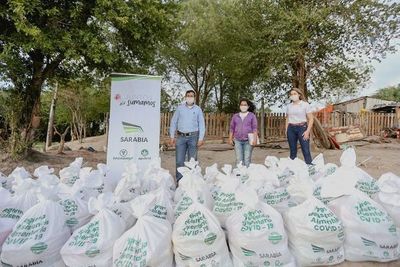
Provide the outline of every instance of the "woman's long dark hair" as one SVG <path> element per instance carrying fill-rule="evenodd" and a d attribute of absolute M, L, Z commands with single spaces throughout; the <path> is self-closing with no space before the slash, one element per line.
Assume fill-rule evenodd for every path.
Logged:
<path fill-rule="evenodd" d="M 253 112 L 254 113 L 256 108 L 255 106 L 249 99 L 245 98 L 241 98 L 239 102 L 239 107 L 242 102 L 246 102 L 249 107 L 248 111 L 251 112 Z"/>

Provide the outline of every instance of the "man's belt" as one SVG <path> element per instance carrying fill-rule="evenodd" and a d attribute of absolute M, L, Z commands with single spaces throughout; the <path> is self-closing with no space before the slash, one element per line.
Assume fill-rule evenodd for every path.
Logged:
<path fill-rule="evenodd" d="M 185 133 L 178 131 L 177 130 L 177 134 L 180 136 L 184 136 L 186 137 L 196 135 L 200 132 L 198 131 Z"/>

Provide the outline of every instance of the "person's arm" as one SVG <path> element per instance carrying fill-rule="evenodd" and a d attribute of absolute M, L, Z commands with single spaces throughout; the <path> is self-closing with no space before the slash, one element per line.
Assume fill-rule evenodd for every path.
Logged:
<path fill-rule="evenodd" d="M 313 126 L 314 118 L 313 113 L 311 112 L 309 113 L 307 113 L 307 125 L 308 125 L 306 130 L 303 135 L 304 139 L 307 140 L 310 138 L 310 134 Z"/>
<path fill-rule="evenodd" d="M 178 120 L 179 114 L 179 106 L 174 113 L 172 119 L 171 118 L 170 129 L 170 133 L 169 131 L 170 137 L 170 144 L 171 146 L 175 145 L 175 135 L 177 127 Z"/>
<path fill-rule="evenodd" d="M 286 114 L 285 121 L 285 134 L 287 134 L 289 122 L 288 124 L 288 117 Z"/>
<path fill-rule="evenodd" d="M 250 144 L 254 146 L 257 145 L 258 133 L 258 124 L 257 119 L 255 115 L 256 114 L 253 114 L 252 123 L 252 131 L 254 135 L 254 137 L 253 144 Z"/>
<path fill-rule="evenodd" d="M 234 144 L 233 141 L 234 133 L 236 125 L 235 124 L 234 117 L 232 117 L 230 124 L 229 140 L 229 144 L 233 145 Z"/>
<path fill-rule="evenodd" d="M 289 117 L 288 111 L 289 107 L 288 109 L 288 105 L 286 109 L 285 126 L 285 135 L 287 135 L 288 128 L 289 122 L 288 115 Z"/>
<path fill-rule="evenodd" d="M 205 121 L 203 113 L 201 109 L 200 110 L 198 115 L 199 131 L 199 138 L 198 145 L 199 147 L 203 145 L 204 144 L 205 130 Z"/>

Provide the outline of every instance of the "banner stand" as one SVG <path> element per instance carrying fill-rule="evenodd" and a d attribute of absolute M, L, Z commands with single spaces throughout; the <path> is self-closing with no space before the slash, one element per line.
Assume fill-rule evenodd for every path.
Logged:
<path fill-rule="evenodd" d="M 107 179 L 114 188 L 120 179 L 126 164 L 133 162 L 141 169 L 145 168 L 151 161 L 159 158 L 160 122 L 161 82 L 162 76 L 154 76 L 133 74 L 113 73 L 111 76 L 111 91 L 110 108 L 109 131 L 107 149 L 107 164 L 109 171 L 107 175 Z"/>

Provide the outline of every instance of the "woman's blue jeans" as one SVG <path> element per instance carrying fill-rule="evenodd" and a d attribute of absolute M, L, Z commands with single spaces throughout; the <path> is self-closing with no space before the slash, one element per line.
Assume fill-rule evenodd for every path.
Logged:
<path fill-rule="evenodd" d="M 287 135 L 290 151 L 290 158 L 294 160 L 297 156 L 297 143 L 299 140 L 301 147 L 301 148 L 306 164 L 310 164 L 312 163 L 312 159 L 310 151 L 310 139 L 306 140 L 305 141 L 303 135 L 307 128 L 307 124 L 299 125 L 293 125 L 289 124 L 288 126 Z"/>
<path fill-rule="evenodd" d="M 250 165 L 251 161 L 252 152 L 253 148 L 250 144 L 248 140 L 242 141 L 235 139 L 235 146 L 236 162 L 238 165 L 241 161 L 242 163 L 242 164 L 248 167 Z"/>

